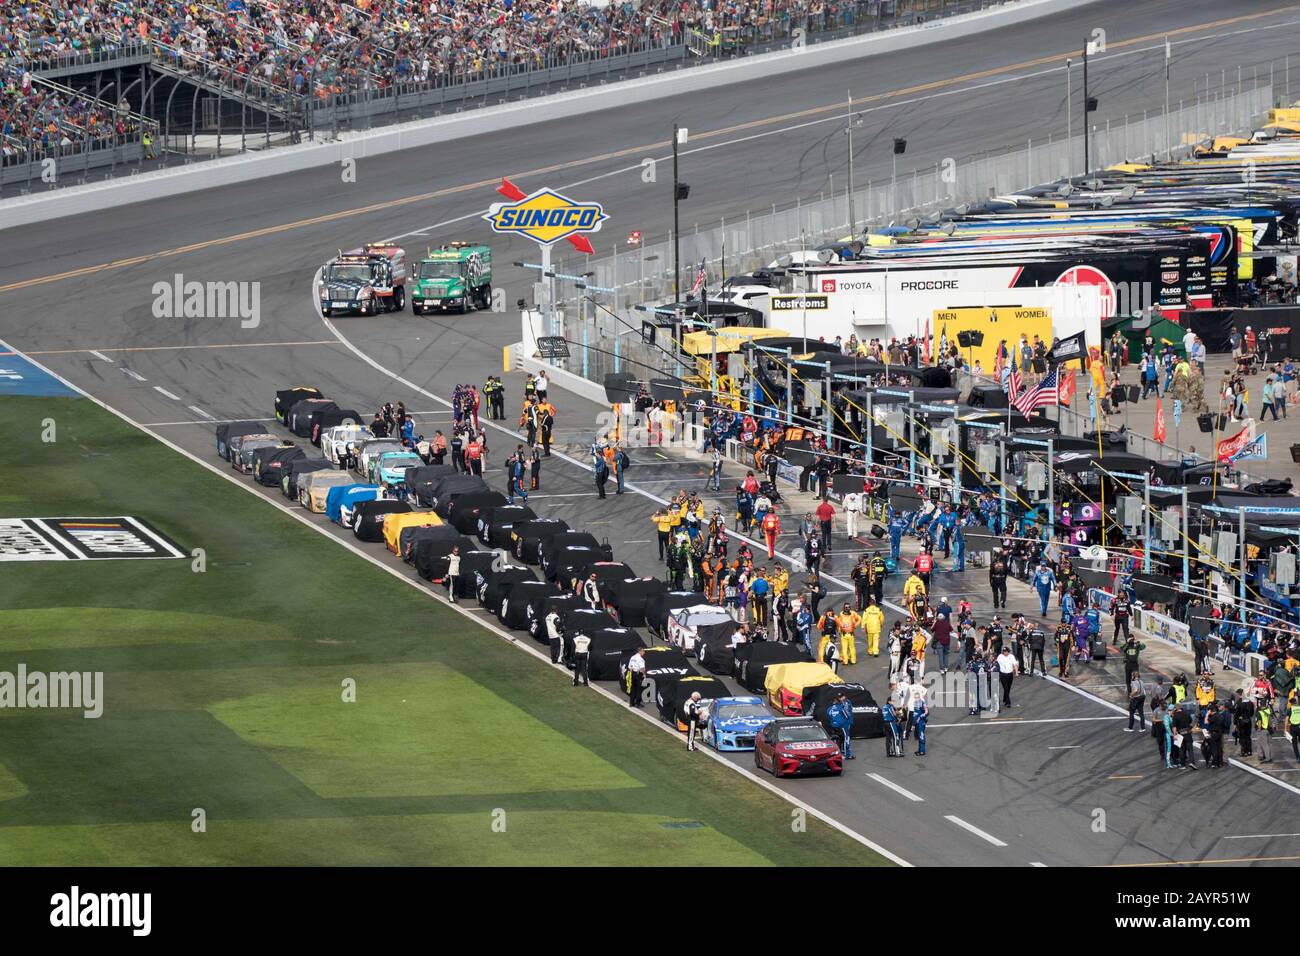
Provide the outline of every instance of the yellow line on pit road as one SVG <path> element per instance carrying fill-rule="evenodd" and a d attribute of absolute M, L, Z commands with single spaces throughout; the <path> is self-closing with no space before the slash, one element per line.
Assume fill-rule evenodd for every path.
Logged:
<path fill-rule="evenodd" d="M 0 294 L 119 269 L 331 222 L 356 217 L 497 185 L 500 176 L 375 203 L 369 205 L 275 225 L 159 251 L 1 285 Z M 1078 55 L 1078 51 L 1069 51 L 862 97 L 853 101 L 859 106 L 899 97 L 938 90 L 1015 71 L 1064 61 Z M 1288 4 L 1268 11 L 1216 20 L 1109 43 L 1107 52 L 1168 37 L 1174 37 L 1265 18 L 1300 9 L 1300 5 Z M 505 178 L 524 179 L 640 154 L 670 146 L 670 140 L 656 142 L 515 173 L 504 173 Z M 694 141 L 711 139 L 774 124 L 844 110 L 843 101 L 693 134 Z"/>
<path fill-rule="evenodd" d="M 136 352 L 239 348 L 272 347 L 291 347 L 325 345 L 335 346 L 339 344 L 335 339 L 325 340 L 277 342 L 230 343 L 152 346 L 142 347 L 103 347 L 96 349 L 77 348 L 73 349 L 43 350 L 25 350 L 24 355 L 46 355 L 119 352 L 132 353 Z"/>

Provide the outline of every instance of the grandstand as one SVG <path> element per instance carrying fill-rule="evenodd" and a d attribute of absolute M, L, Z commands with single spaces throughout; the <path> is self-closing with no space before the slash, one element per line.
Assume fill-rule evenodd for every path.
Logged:
<path fill-rule="evenodd" d="M 393 118 L 478 98 L 581 85 L 607 74 L 673 68 L 710 58 L 745 54 L 786 42 L 796 28 L 816 39 L 867 31 L 985 6 L 990 0 L 644 0 L 634 3 L 527 0 L 426 0 L 417 4 L 388 0 L 300 0 L 291 4 L 261 0 L 136 0 L 22 0 L 0 7 L 0 67 L 5 78 L 0 106 L 4 129 L 3 184 L 33 176 L 29 166 L 49 157 L 80 156 L 83 170 L 147 159 L 158 141 L 162 152 L 215 153 L 266 146 L 383 115 Z"/>

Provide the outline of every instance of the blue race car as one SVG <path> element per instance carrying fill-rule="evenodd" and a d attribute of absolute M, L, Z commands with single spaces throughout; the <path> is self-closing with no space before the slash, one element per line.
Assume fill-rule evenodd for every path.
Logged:
<path fill-rule="evenodd" d="M 704 732 L 704 741 L 717 751 L 751 751 L 755 749 L 755 738 L 767 724 L 773 721 L 775 717 L 760 698 L 755 696 L 716 698 L 709 711 L 708 722 Z"/>
<path fill-rule="evenodd" d="M 326 496 L 326 514 L 331 522 L 350 528 L 352 508 L 359 502 L 377 498 L 379 489 L 376 485 L 350 484 L 330 488 Z"/>

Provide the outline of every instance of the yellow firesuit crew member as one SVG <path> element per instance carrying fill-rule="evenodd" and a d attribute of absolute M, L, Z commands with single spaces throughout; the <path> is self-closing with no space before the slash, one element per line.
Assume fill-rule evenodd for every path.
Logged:
<path fill-rule="evenodd" d="M 909 610 L 915 618 L 919 598 L 923 603 L 926 593 L 925 583 L 914 571 L 906 581 L 903 590 L 903 594 Z"/>
<path fill-rule="evenodd" d="M 780 566 L 770 575 L 770 579 L 773 601 L 787 591 L 789 582 L 789 573 L 784 567 Z"/>
<path fill-rule="evenodd" d="M 862 612 L 861 623 L 867 639 L 867 653 L 873 657 L 879 656 L 879 643 L 884 621 L 883 611 L 872 600 L 868 607 Z"/>
<path fill-rule="evenodd" d="M 818 645 L 817 662 L 825 662 L 827 644 L 833 642 L 838 629 L 838 623 L 833 610 L 827 610 L 822 616 L 819 622 L 821 635 Z"/>
<path fill-rule="evenodd" d="M 836 620 L 840 636 L 840 657 L 842 662 L 846 664 L 856 664 L 856 647 L 855 632 L 858 625 L 858 616 L 846 602 Z"/>
<path fill-rule="evenodd" d="M 652 515 L 651 519 L 656 525 L 659 548 L 659 559 L 662 561 L 666 559 L 670 546 L 670 538 L 674 523 L 673 518 L 667 509 L 661 509 Z"/>

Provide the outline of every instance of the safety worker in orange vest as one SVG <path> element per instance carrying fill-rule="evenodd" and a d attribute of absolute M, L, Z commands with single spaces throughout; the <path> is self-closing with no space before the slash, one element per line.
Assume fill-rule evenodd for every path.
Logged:
<path fill-rule="evenodd" d="M 846 664 L 856 664 L 856 649 L 855 632 L 859 622 L 858 616 L 846 601 L 837 619 L 837 624 L 840 636 L 840 658 Z"/>
<path fill-rule="evenodd" d="M 770 511 L 765 514 L 761 525 L 768 549 L 769 560 L 775 560 L 775 542 L 781 532 L 780 519 L 774 511 Z"/>

